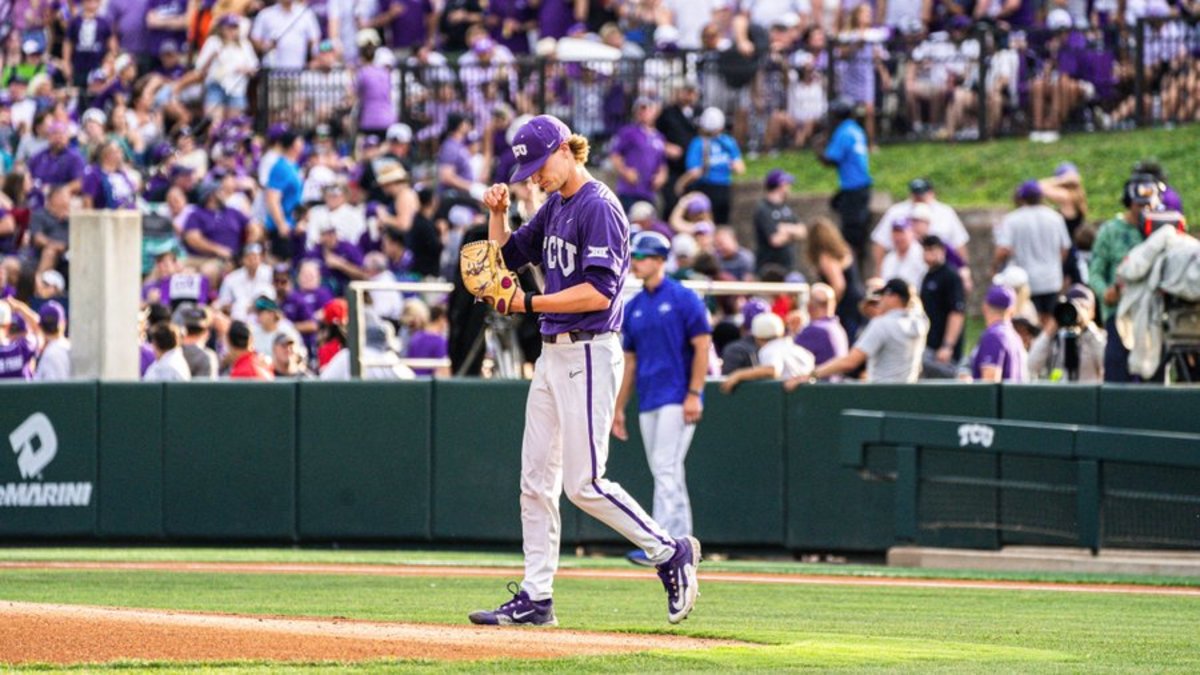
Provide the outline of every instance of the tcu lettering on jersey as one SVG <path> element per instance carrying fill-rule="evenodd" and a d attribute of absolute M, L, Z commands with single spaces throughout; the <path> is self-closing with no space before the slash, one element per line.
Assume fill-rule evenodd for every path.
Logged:
<path fill-rule="evenodd" d="M 556 236 L 548 236 L 544 238 L 543 255 L 546 264 L 550 270 L 560 269 L 563 277 L 569 277 L 576 269 L 577 248 L 575 244 L 569 243 Z"/>

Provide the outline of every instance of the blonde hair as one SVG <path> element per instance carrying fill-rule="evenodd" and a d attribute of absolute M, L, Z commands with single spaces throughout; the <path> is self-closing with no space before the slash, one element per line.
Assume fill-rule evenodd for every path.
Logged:
<path fill-rule="evenodd" d="M 589 141 L 583 136 L 576 134 L 572 134 L 567 141 L 568 146 L 576 162 L 580 164 L 585 164 L 589 157 L 590 149 Z"/>

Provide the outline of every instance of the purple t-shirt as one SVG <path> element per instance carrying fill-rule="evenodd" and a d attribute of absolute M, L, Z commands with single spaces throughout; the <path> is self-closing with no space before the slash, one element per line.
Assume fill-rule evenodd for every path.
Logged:
<path fill-rule="evenodd" d="M 37 208 L 43 204 L 49 188 L 82 179 L 86 163 L 81 154 L 73 148 L 68 148 L 56 154 L 51 147 L 30 158 L 28 165 L 29 172 L 33 180 L 34 190 L 30 195 L 31 208 Z"/>
<path fill-rule="evenodd" d="M 797 334 L 795 343 L 812 353 L 817 367 L 828 361 L 846 354 L 849 348 L 849 342 L 847 334 L 836 316 L 818 319 L 814 320 Z"/>
<path fill-rule="evenodd" d="M 547 313 L 541 315 L 541 333 L 554 334 L 575 330 L 600 332 L 621 330 L 623 315 L 622 289 L 629 264 L 629 224 L 615 195 L 607 186 L 594 180 L 585 183 L 575 195 L 565 201 L 559 193 L 552 194 L 528 223 L 514 232 L 503 248 L 504 259 L 511 270 L 530 262 L 541 265 L 545 275 L 545 294 L 554 293 L 585 282 L 584 273 L 591 268 L 604 275 L 615 275 L 615 289 L 609 309 L 592 312 L 567 314 Z"/>
<path fill-rule="evenodd" d="M 67 30 L 67 37 L 72 40 L 74 47 L 72 55 L 72 65 L 76 73 L 77 78 L 84 77 L 101 64 L 102 58 L 107 49 L 108 40 L 113 34 L 112 24 L 106 18 L 98 16 L 92 19 L 86 19 L 81 15 L 75 17 L 70 23 Z"/>
<path fill-rule="evenodd" d="M 204 275 L 191 273 L 178 273 L 143 286 L 143 300 L 148 298 L 150 289 L 158 288 L 159 294 L 158 302 L 168 306 L 177 301 L 182 302 L 189 301 L 201 304 L 207 304 L 211 295 L 211 290 L 208 278 Z"/>
<path fill-rule="evenodd" d="M 543 0 L 539 13 L 539 33 L 541 37 L 551 37 L 558 39 L 565 37 L 569 27 L 575 23 L 573 4 L 572 0 Z"/>
<path fill-rule="evenodd" d="M 122 171 L 106 173 L 94 165 L 90 165 L 85 168 L 81 183 L 81 192 L 92 199 L 93 209 L 136 209 L 136 187 L 132 179 Z"/>
<path fill-rule="evenodd" d="M 530 7 L 528 0 L 492 0 L 484 7 L 485 17 L 495 17 L 500 21 L 494 26 L 490 27 L 490 33 L 493 40 L 507 48 L 515 55 L 524 55 L 529 53 L 529 41 L 525 31 L 516 31 L 506 36 L 504 30 L 504 20 L 511 19 L 523 24 L 533 18 L 533 11 Z"/>
<path fill-rule="evenodd" d="M 1026 352 L 1020 337 L 1016 332 L 1010 321 L 1000 321 L 986 328 L 981 335 L 976 351 L 971 362 L 972 376 L 977 379 L 981 377 L 982 368 L 986 366 L 994 366 L 1001 368 L 1002 380 L 1006 382 L 1024 382 L 1026 378 Z"/>
<path fill-rule="evenodd" d="M 314 290 L 305 290 L 301 289 L 293 290 L 282 303 L 281 308 L 286 318 L 293 323 L 299 323 L 314 320 L 316 312 L 324 307 L 333 297 L 332 292 L 323 285 Z M 301 334 L 309 354 L 316 354 L 317 345 L 317 333 Z"/>
<path fill-rule="evenodd" d="M 144 376 L 149 367 L 153 364 L 157 357 L 156 356 L 153 349 L 147 344 L 144 343 L 140 345 L 140 376 Z"/>
<path fill-rule="evenodd" d="M 445 358 L 448 354 L 448 342 L 445 336 L 425 331 L 420 331 L 411 335 L 405 355 L 409 358 Z M 414 373 L 418 375 L 433 375 L 434 369 L 429 368 L 413 368 Z"/>
<path fill-rule="evenodd" d="M 638 171 L 638 180 L 636 184 L 629 183 L 620 176 L 617 185 L 617 195 L 628 196 L 653 202 L 656 194 L 653 184 L 654 176 L 666 162 L 664 136 L 655 129 L 645 127 L 639 124 L 629 124 L 618 131 L 612 143 L 612 153 L 620 155 L 627 166 Z"/>
<path fill-rule="evenodd" d="M 168 40 L 174 41 L 176 45 L 183 45 L 186 40 L 186 30 L 147 30 L 147 47 L 150 54 L 158 54 L 161 44 Z M 147 14 L 156 11 L 166 17 L 175 17 L 187 15 L 187 0 L 149 0 L 147 4 Z"/>
<path fill-rule="evenodd" d="M 396 110 L 391 99 L 391 74 L 389 70 L 375 65 L 367 64 L 357 70 L 357 92 L 361 105 L 360 129 L 376 131 L 385 130 L 396 121 Z"/>
<path fill-rule="evenodd" d="M 332 280 L 340 289 L 352 280 L 342 272 L 328 268 L 324 261 L 324 250 L 319 245 L 310 248 L 302 258 L 316 260 L 320 263 L 322 280 Z M 333 253 L 358 266 L 362 266 L 363 255 L 359 248 L 353 244 L 339 240 L 333 249 Z"/>
<path fill-rule="evenodd" d="M 429 0 L 383 0 L 380 4 L 380 12 L 386 12 L 392 5 L 402 5 L 404 10 L 392 20 L 389 45 L 393 48 L 414 48 L 419 47 L 427 40 L 427 23 L 429 15 L 433 12 L 433 6 Z"/>
<path fill-rule="evenodd" d="M 469 150 L 464 143 L 453 137 L 446 139 L 439 152 L 437 162 L 439 166 L 447 164 L 452 165 L 457 176 L 469 181 L 474 181 L 474 174 L 471 168 L 470 161 L 471 155 Z M 439 186 L 442 191 L 453 189 L 448 186 Z"/>
<path fill-rule="evenodd" d="M 211 242 L 228 248 L 235 253 L 240 250 L 245 231 L 248 224 L 248 218 L 238 210 L 231 207 L 222 207 L 215 211 L 204 208 L 195 208 L 186 219 L 184 225 L 184 238 L 186 246 L 186 231 L 199 230 L 204 237 Z M 207 255 L 188 246 L 189 253 L 200 255 Z"/>
<path fill-rule="evenodd" d="M 109 19 L 118 36 L 121 48 L 125 51 L 137 55 L 148 55 L 148 33 L 146 27 L 146 16 L 150 0 L 121 0 L 121 2 L 109 2 Z"/>
<path fill-rule="evenodd" d="M 37 343 L 33 337 L 27 335 L 21 338 L 0 345 L 0 379 L 14 379 L 33 380 L 32 362 L 37 353 Z"/>

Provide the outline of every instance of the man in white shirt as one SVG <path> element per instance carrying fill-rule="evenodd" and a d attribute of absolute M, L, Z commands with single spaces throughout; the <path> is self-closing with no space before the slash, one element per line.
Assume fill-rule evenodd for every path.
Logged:
<path fill-rule="evenodd" d="M 258 51 L 263 54 L 262 63 L 266 69 L 301 70 L 306 67 L 309 55 L 315 45 L 321 38 L 321 30 L 315 14 L 306 4 L 292 0 L 281 0 L 276 4 L 269 6 L 259 12 L 254 21 L 250 33 L 251 39 Z"/>
<path fill-rule="evenodd" d="M 796 344 L 793 339 L 785 334 L 785 327 L 782 319 L 774 313 L 768 311 L 755 316 L 751 325 L 751 333 L 758 346 L 758 365 L 733 371 L 721 385 L 722 392 L 727 394 L 732 392 L 740 383 L 754 380 L 771 379 L 787 381 L 811 376 L 815 368 L 815 358 L 812 353 Z"/>
<path fill-rule="evenodd" d="M 393 321 L 399 321 L 404 305 L 403 295 L 399 291 L 373 290 L 368 292 L 371 304 L 369 309 L 376 317 Z M 389 261 L 386 255 L 375 250 L 364 257 L 364 268 L 371 282 L 396 282 L 397 278 L 389 268 Z"/>
<path fill-rule="evenodd" d="M 71 379 L 70 356 L 70 343 L 64 336 L 66 328 L 66 312 L 60 303 L 52 300 L 42 305 L 39 311 L 39 322 L 42 332 L 44 347 L 38 358 L 37 369 L 34 374 L 34 381 L 63 381 Z"/>
<path fill-rule="evenodd" d="M 1035 179 L 1021 184 L 1014 193 L 1015 210 L 1007 214 L 996 228 L 995 237 L 996 248 L 992 273 L 997 273 L 1010 262 L 1024 269 L 1028 275 L 1031 299 L 1043 323 L 1048 322 L 1063 286 L 1063 263 L 1072 245 L 1064 219 L 1060 213 L 1042 203 L 1043 195 L 1040 185 Z"/>
<path fill-rule="evenodd" d="M 911 286 L 919 288 L 928 269 L 924 259 L 923 248 L 915 243 L 914 229 L 909 219 L 895 221 L 892 226 L 892 250 L 887 253 L 882 261 L 878 276 L 884 279 L 901 278 Z"/>
<path fill-rule="evenodd" d="M 164 321 L 153 325 L 149 330 L 147 336 L 156 356 L 156 360 L 152 363 L 143 376 L 143 381 L 191 381 L 191 375 L 190 370 L 179 344 L 178 334 L 173 324 Z"/>
<path fill-rule="evenodd" d="M 918 232 L 919 237 L 928 234 L 936 235 L 961 258 L 965 266 L 968 260 L 967 253 L 968 234 L 959 217 L 952 207 L 937 200 L 932 183 L 926 178 L 916 178 L 909 182 L 909 198 L 890 207 L 883 215 L 871 234 L 873 258 L 876 270 L 880 269 L 884 255 L 892 249 L 891 226 L 896 221 L 926 215 L 921 211 L 928 210 L 926 219 L 929 223 L 928 232 Z"/>
<path fill-rule="evenodd" d="M 278 304 L 268 296 L 258 296 L 254 302 L 254 309 L 256 321 L 250 323 L 253 344 L 274 346 L 276 337 L 280 335 L 288 335 L 294 339 L 299 354 L 303 359 L 307 359 L 307 353 L 303 345 L 303 341 L 293 324 L 285 318 Z M 261 354 L 267 362 L 271 363 L 273 357 L 269 350 Z"/>
<path fill-rule="evenodd" d="M 226 276 L 221 285 L 218 296 L 219 306 L 228 312 L 233 320 L 247 321 L 254 300 L 261 295 L 272 297 L 274 293 L 272 270 L 266 265 L 262 264 L 262 246 L 256 242 L 244 246 L 242 257 L 242 265 Z"/>
<path fill-rule="evenodd" d="M 322 191 L 323 203 L 312 208 L 308 213 L 307 247 L 311 248 L 319 245 L 320 235 L 330 225 L 336 232 L 339 240 L 357 245 L 363 233 L 367 228 L 364 210 L 348 202 L 345 182 L 338 181 L 324 186 Z"/>

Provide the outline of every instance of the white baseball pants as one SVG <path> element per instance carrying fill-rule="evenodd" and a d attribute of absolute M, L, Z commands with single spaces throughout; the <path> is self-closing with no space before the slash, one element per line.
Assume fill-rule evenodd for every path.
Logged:
<path fill-rule="evenodd" d="M 616 530 L 658 563 L 665 562 L 674 552 L 674 540 L 617 484 L 604 479 L 615 400 L 623 376 L 624 356 L 618 336 L 611 334 L 589 342 L 544 344 L 528 395 L 522 452 L 521 509 L 526 574 L 521 587 L 536 601 L 552 597 L 553 579 L 558 566 L 561 531 L 559 501 L 562 491 L 580 509 Z"/>
<path fill-rule="evenodd" d="M 685 423 L 682 404 L 670 404 L 639 415 L 639 423 L 648 462 L 654 481 L 653 518 L 664 527 L 674 539 L 692 534 L 692 515 L 686 481 L 684 464 L 697 425 Z"/>

